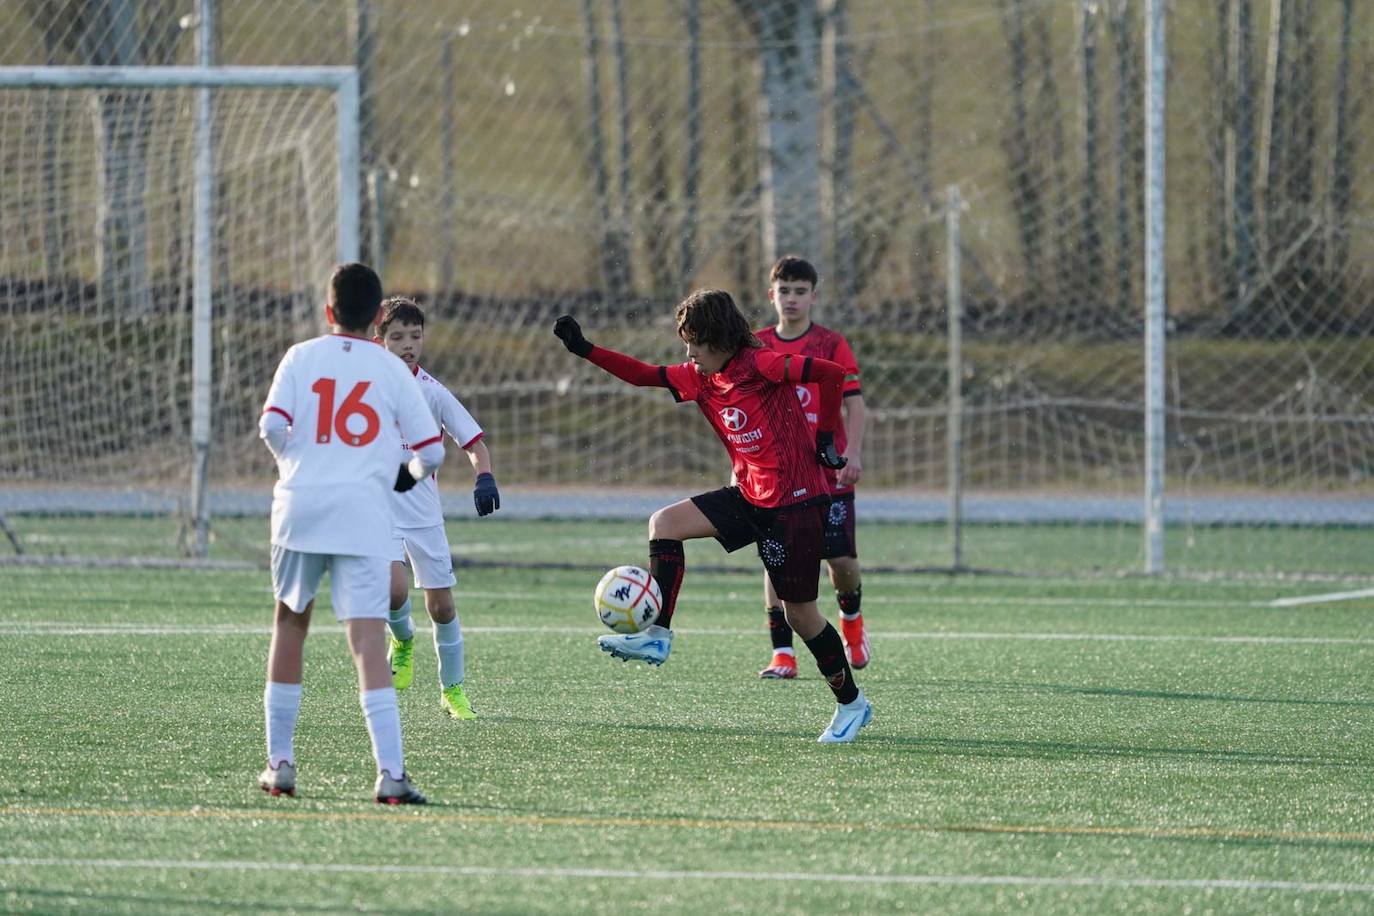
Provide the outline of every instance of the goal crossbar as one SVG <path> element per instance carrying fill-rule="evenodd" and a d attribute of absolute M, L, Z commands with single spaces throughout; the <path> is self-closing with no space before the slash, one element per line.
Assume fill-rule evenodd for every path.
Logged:
<path fill-rule="evenodd" d="M 144 67 L 45 66 L 41 67 L 0 67 L 0 89 L 161 88 L 318 88 L 332 91 L 335 97 L 339 217 L 337 231 L 337 252 L 339 262 L 356 261 L 359 254 L 360 170 L 361 155 L 359 78 L 355 67 L 319 66 L 190 67 L 180 66 Z"/>

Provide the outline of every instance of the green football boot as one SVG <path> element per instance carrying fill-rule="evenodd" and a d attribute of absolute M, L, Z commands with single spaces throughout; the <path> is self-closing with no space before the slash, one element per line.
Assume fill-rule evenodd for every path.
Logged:
<path fill-rule="evenodd" d="M 441 697 L 441 706 L 450 718 L 466 720 L 476 719 L 477 715 L 472 708 L 460 682 L 442 690 Z"/>
<path fill-rule="evenodd" d="M 414 674 L 413 667 L 414 637 L 400 641 L 392 635 L 389 640 L 388 660 L 392 674 L 394 689 L 399 690 L 405 690 L 411 686 Z"/>

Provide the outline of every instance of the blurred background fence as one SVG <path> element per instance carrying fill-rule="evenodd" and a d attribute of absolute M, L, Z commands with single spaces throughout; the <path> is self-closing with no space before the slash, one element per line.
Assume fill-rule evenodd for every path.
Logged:
<path fill-rule="evenodd" d="M 1116 550 L 1084 567 L 1139 569 L 1144 433 L 1142 0 L 550 0 L 498 4 L 461 0 L 13 0 L 0 8 L 0 65 L 194 65 L 200 36 L 218 65 L 356 65 L 362 82 L 363 253 L 393 292 L 417 296 L 432 320 L 426 365 L 457 392 L 487 429 L 502 481 L 533 511 L 640 513 L 646 487 L 682 495 L 719 484 L 729 470 L 705 423 L 658 393 L 630 390 L 566 356 L 548 332 L 553 316 L 571 310 L 594 338 L 654 362 L 679 360 L 671 307 L 693 286 L 725 286 L 759 325 L 769 323 L 765 274 L 776 254 L 802 253 L 823 273 L 817 319 L 848 334 L 860 361 L 869 420 L 862 491 L 875 515 L 929 523 L 943 518 L 948 410 L 945 188 L 962 193 L 963 481 L 972 522 L 1066 524 L 1112 533 Z M 1267 533 L 1299 526 L 1374 526 L 1374 182 L 1374 7 L 1349 0 L 1175 0 L 1169 6 L 1167 141 L 1167 503 L 1171 570 L 1233 569 Z M 6 90 L 0 92 L 0 405 L 0 511 L 117 507 L 182 513 L 190 475 L 191 91 Z M 322 92 L 215 91 L 215 404 L 211 479 L 221 506 L 260 511 L 273 472 L 253 426 L 275 362 L 288 343 L 314 332 L 335 231 L 333 110 Z M 1287 547 L 1262 565 L 1296 573 L 1318 564 Z M 1369 576 L 1374 564 L 1353 557 L 1341 570 Z M 583 487 L 563 504 L 541 493 Z M 1221 548 L 1197 549 L 1203 529 Z"/>

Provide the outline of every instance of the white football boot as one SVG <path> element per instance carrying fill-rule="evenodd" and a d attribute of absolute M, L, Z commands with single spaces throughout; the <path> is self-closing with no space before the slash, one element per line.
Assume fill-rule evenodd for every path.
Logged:
<path fill-rule="evenodd" d="M 848 743 L 854 741 L 861 729 L 872 721 L 872 705 L 860 691 L 857 698 L 849 704 L 838 704 L 830 723 L 818 738 L 818 743 Z"/>
<path fill-rule="evenodd" d="M 631 634 L 602 635 L 598 639 L 598 644 L 601 650 L 623 660 L 639 660 L 655 666 L 661 665 L 668 658 L 671 648 L 673 633 L 670 629 L 656 625 L 651 625 L 644 630 Z"/>
<path fill-rule="evenodd" d="M 398 777 L 393 777 L 388 770 L 381 770 L 378 775 L 374 793 L 376 802 L 391 805 L 427 805 L 427 798 L 417 790 L 404 772 Z"/>
<path fill-rule="evenodd" d="M 283 760 L 275 767 L 269 766 L 260 774 L 258 783 L 260 788 L 269 795 L 294 797 L 296 793 L 296 769 L 293 763 Z"/>

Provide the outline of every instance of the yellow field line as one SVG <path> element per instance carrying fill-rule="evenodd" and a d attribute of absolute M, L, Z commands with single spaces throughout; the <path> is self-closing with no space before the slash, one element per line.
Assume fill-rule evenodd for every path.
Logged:
<path fill-rule="evenodd" d="M 1188 827 L 1108 825 L 962 824 L 754 820 L 717 818 L 674 818 L 463 814 L 413 809 L 403 814 L 392 809 L 338 812 L 273 809 L 221 809 L 209 808 L 165 809 L 75 808 L 9 805 L 0 808 L 0 817 L 143 819 L 162 818 L 297 821 L 398 821 L 398 814 L 411 821 L 479 825 L 554 827 L 652 827 L 709 830 L 738 830 L 948 833 L 1110 837 L 1115 836 L 1167 839 L 1263 840 L 1374 843 L 1374 832 L 1298 831 Z"/>

